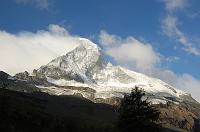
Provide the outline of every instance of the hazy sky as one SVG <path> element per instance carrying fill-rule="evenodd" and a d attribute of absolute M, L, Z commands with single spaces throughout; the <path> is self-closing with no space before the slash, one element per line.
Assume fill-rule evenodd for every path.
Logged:
<path fill-rule="evenodd" d="M 122 65 L 130 69 L 152 75 L 161 79 L 183 90 L 191 92 L 193 96 L 199 99 L 200 89 L 200 1 L 198 0 L 108 0 L 21 0 L 0 0 L 0 69 L 12 74 L 24 70 L 31 70 L 47 63 L 52 59 L 67 52 L 77 46 L 77 37 L 79 36 L 87 38 L 98 44 L 103 50 L 109 60 L 116 64 Z"/>

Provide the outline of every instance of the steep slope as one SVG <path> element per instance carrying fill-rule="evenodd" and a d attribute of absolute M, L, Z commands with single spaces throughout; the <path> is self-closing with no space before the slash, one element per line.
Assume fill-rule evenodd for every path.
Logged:
<path fill-rule="evenodd" d="M 165 103 L 168 101 L 172 101 L 176 103 L 183 102 L 181 101 L 186 100 L 192 102 L 196 102 L 189 94 L 180 90 L 176 89 L 170 85 L 158 79 L 147 76 L 143 74 L 132 71 L 119 66 L 114 66 L 109 62 L 105 61 L 102 53 L 100 48 L 95 44 L 88 39 L 80 38 L 79 41 L 79 46 L 72 51 L 64 55 L 53 60 L 45 66 L 41 66 L 39 69 L 35 70 L 30 75 L 26 76 L 22 73 L 16 75 L 15 77 L 19 79 L 27 80 L 31 82 L 44 91 L 52 94 L 63 95 L 80 94 L 80 95 L 90 99 L 95 99 L 102 98 L 102 99 L 119 97 L 120 99 L 126 93 L 130 93 L 131 89 L 137 86 L 142 88 L 148 93 L 149 99 L 155 103 Z M 73 88 L 71 89 L 67 86 L 82 87 L 81 91 Z"/>

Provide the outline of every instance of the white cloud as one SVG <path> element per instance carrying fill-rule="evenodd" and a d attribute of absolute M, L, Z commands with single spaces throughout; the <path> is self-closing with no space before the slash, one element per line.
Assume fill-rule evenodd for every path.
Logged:
<path fill-rule="evenodd" d="M 179 42 L 179 43 L 183 45 L 183 49 L 187 52 L 194 55 L 200 55 L 200 49 L 194 46 L 196 45 L 188 39 L 189 37 L 182 31 L 181 31 L 179 27 L 178 28 L 180 22 L 178 20 L 177 16 L 175 15 L 177 10 L 182 10 L 189 6 L 189 1 L 187 0 L 162 0 L 162 2 L 164 2 L 167 15 L 165 16 L 161 22 L 161 26 L 162 30 L 166 36 L 167 35 L 170 38 L 172 38 Z"/>
<path fill-rule="evenodd" d="M 154 71 L 152 71 L 151 75 L 164 81 L 170 84 L 176 88 L 182 90 L 191 94 L 194 99 L 196 99 L 199 103 L 200 101 L 200 95 L 199 97 L 200 89 L 200 80 L 196 79 L 196 78 L 189 74 L 182 74 L 178 75 L 174 73 L 174 72 L 170 70 L 158 69 L 154 69 Z"/>
<path fill-rule="evenodd" d="M 168 58 L 167 56 L 165 60 L 168 62 L 175 62 L 181 59 L 179 58 L 181 57 L 175 56 L 169 56 Z"/>
<path fill-rule="evenodd" d="M 105 31 L 102 31 L 101 30 L 99 39 L 100 38 L 99 42 L 104 46 L 105 50 L 106 53 L 112 57 L 120 64 L 126 66 L 130 68 L 139 70 L 140 71 L 148 70 L 155 66 L 160 60 L 160 56 L 159 55 L 152 47 L 149 43 L 142 42 L 138 40 L 133 37 L 128 37 L 124 39 L 116 35 L 113 35 L 109 34 Z"/>
<path fill-rule="evenodd" d="M 174 16 L 170 15 L 166 16 L 162 21 L 162 22 L 161 26 L 164 33 L 169 37 L 174 39 L 184 46 L 184 48 L 183 48 L 186 52 L 196 55 L 200 55 L 200 50 L 198 48 L 194 47 L 194 45 L 188 38 L 178 27 L 179 21 L 178 23 L 178 18 Z"/>
<path fill-rule="evenodd" d="M 179 9 L 182 9 L 188 6 L 188 0 L 163 0 L 161 1 L 165 3 L 165 9 L 169 12 L 173 12 Z"/>
<path fill-rule="evenodd" d="M 99 40 L 102 45 L 107 46 L 112 46 L 118 44 L 119 42 L 120 44 L 121 38 L 116 35 L 112 35 L 107 33 L 106 31 L 102 30 L 101 32 L 100 30 Z"/>
<path fill-rule="evenodd" d="M 31 32 L 20 32 L 16 34 L 9 33 L 5 31 L 0 31 L 0 70 L 3 70 L 11 74 L 13 74 L 24 71 L 24 70 L 31 71 L 35 68 L 39 68 L 41 65 L 45 65 L 46 64 L 53 59 L 61 55 L 65 54 L 76 47 L 78 45 L 77 41 L 77 37 L 70 35 L 64 28 L 57 25 L 49 25 L 49 27 L 47 31 L 43 30 L 40 30 L 35 33 Z"/>
<path fill-rule="evenodd" d="M 48 27 L 49 31 L 56 34 L 61 35 L 69 35 L 68 31 L 63 27 L 59 26 L 60 25 L 50 24 Z"/>
<path fill-rule="evenodd" d="M 37 7 L 37 8 L 44 9 L 48 9 L 49 5 L 49 0 L 15 0 L 17 3 L 22 4 L 31 4 Z"/>
<path fill-rule="evenodd" d="M 199 97 L 200 89 L 200 80 L 198 80 L 192 76 L 188 74 L 184 74 L 178 77 L 177 78 L 175 84 L 176 87 L 180 89 L 184 89 L 183 90 L 192 94 L 192 96 L 200 102 L 200 95 Z"/>

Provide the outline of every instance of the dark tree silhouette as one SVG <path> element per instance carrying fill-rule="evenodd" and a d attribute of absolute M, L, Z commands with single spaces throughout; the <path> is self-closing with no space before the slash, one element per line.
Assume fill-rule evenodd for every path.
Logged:
<path fill-rule="evenodd" d="M 149 131 L 154 132 L 158 131 L 159 127 L 159 125 L 155 122 L 158 120 L 159 116 L 160 113 L 151 105 L 151 103 L 144 99 L 145 97 L 145 92 L 137 87 L 135 87 L 130 94 L 125 95 L 123 100 L 122 101 L 119 109 L 119 113 L 120 113 L 118 125 L 119 129 L 123 132 L 145 132 Z"/>

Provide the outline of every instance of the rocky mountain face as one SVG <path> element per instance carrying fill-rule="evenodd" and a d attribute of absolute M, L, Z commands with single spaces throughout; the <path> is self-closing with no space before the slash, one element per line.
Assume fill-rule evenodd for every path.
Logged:
<path fill-rule="evenodd" d="M 0 71 L 0 88 L 3 89 L 7 89 L 15 91 L 30 93 L 35 92 L 40 92 L 41 90 L 35 86 L 36 85 L 30 83 L 27 81 L 17 79 L 14 77 L 13 77 L 2 71 Z"/>

